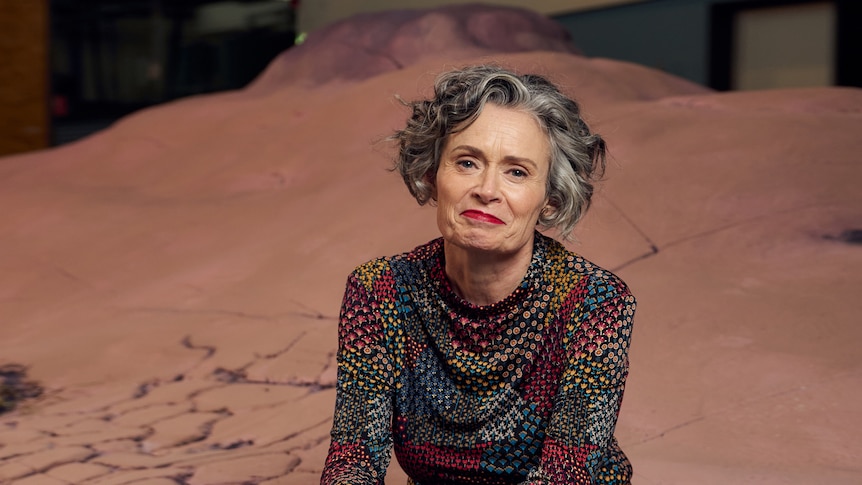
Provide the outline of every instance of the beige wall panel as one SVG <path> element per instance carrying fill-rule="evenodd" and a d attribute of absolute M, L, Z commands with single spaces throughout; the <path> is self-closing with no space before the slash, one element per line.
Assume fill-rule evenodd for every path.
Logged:
<path fill-rule="evenodd" d="M 641 2 L 646 0 L 535 0 L 531 1 L 517 0 L 475 1 L 477 0 L 415 0 L 408 2 L 393 0 L 367 0 L 363 1 L 349 0 L 307 0 L 302 2 L 298 18 L 298 31 L 309 32 L 335 21 L 358 13 L 403 8 L 424 8 L 454 4 L 481 3 L 529 8 L 544 14 L 558 14 L 575 12 L 581 10 Z"/>
<path fill-rule="evenodd" d="M 829 86 L 834 83 L 835 21 L 835 7 L 831 2 L 814 4 L 764 8 L 741 12 L 736 20 L 733 88 L 742 90 L 813 86 Z"/>
<path fill-rule="evenodd" d="M 0 60 L 2 64 L 0 71 L 0 156 L 42 148 L 48 145 L 48 110 L 47 61 L 48 23 L 47 0 L 0 0 Z"/>

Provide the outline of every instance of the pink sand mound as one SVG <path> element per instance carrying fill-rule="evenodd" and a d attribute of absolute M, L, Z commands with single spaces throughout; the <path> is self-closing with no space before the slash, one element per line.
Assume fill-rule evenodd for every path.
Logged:
<path fill-rule="evenodd" d="M 287 82 L 300 82 L 308 86 L 338 80 L 359 81 L 431 58 L 462 59 L 485 55 L 539 51 L 574 53 L 578 50 L 570 43 L 567 31 L 559 24 L 537 13 L 520 9 L 499 7 L 491 8 L 477 4 L 445 6 L 434 10 L 399 10 L 382 13 L 362 14 L 347 20 L 335 23 L 314 33 L 305 44 L 285 52 L 271 64 L 266 73 L 255 82 L 254 90 L 280 89 Z"/>
<path fill-rule="evenodd" d="M 582 102 L 589 120 L 608 140 L 613 155 L 608 174 L 572 248 L 623 276 L 639 298 L 630 377 L 617 435 L 635 465 L 636 484 L 817 483 L 848 484 L 862 482 L 862 439 L 854 426 L 862 420 L 862 367 L 858 358 L 862 285 L 862 192 L 857 188 L 862 176 L 862 90 L 834 88 L 720 94 L 641 66 L 576 55 L 557 25 L 522 10 L 473 7 L 360 16 L 314 34 L 305 45 L 281 55 L 248 90 L 188 99 L 138 113 L 73 146 L 0 160 L 0 363 L 21 362 L 49 389 L 47 397 L 0 417 L 0 483 L 314 483 L 324 462 L 334 396 L 335 320 L 346 274 L 360 261 L 409 249 L 437 235 L 432 209 L 417 207 L 389 166 L 390 147 L 379 141 L 403 122 L 407 114 L 394 98 L 427 95 L 435 73 L 457 65 L 488 61 L 549 76 Z M 389 483 L 403 483 L 404 477 L 394 465 Z"/>

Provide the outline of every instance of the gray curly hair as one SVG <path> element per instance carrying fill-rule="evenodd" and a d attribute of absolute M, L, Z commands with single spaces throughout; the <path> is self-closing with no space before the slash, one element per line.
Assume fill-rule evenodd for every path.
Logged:
<path fill-rule="evenodd" d="M 413 111 L 404 128 L 395 132 L 391 137 L 399 146 L 394 169 L 401 174 L 410 192 L 422 206 L 434 198 L 434 185 L 442 151 L 449 136 L 465 129 L 478 117 L 486 103 L 522 111 L 533 115 L 547 133 L 551 151 L 550 170 L 546 189 L 552 211 L 542 211 L 538 222 L 542 227 L 557 229 L 563 237 L 569 238 L 574 227 L 589 207 L 594 190 L 593 183 L 601 177 L 605 169 L 606 149 L 605 142 L 599 135 L 592 133 L 581 117 L 578 104 L 560 92 L 556 86 L 542 76 L 531 74 L 520 75 L 496 66 L 480 65 L 445 72 L 435 80 L 434 98 L 403 103 Z"/>

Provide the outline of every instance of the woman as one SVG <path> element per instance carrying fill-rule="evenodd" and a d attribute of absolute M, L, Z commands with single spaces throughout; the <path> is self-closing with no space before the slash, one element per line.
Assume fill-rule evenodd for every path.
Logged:
<path fill-rule="evenodd" d="M 331 444 L 321 484 L 382 484 L 393 446 L 399 463 L 414 484 L 621 484 L 630 482 L 631 466 L 613 436 L 628 366 L 627 358 L 635 301 L 624 282 L 536 231 L 536 226 L 569 234 L 590 203 L 593 181 L 604 169 L 605 145 L 580 118 L 578 105 L 541 76 L 519 75 L 496 67 L 478 66 L 448 72 L 437 79 L 433 99 L 410 103 L 414 111 L 405 128 L 394 135 L 401 148 L 395 165 L 419 204 L 434 203 L 441 237 L 402 255 L 375 260 L 358 267 L 349 277 L 340 316 L 337 396 Z"/>

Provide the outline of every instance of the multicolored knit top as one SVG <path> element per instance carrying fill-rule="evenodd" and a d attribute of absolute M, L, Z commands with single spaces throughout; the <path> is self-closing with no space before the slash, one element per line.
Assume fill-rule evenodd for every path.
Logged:
<path fill-rule="evenodd" d="M 636 301 L 620 278 L 570 252 L 554 240 L 536 233 L 531 265 L 520 287 L 504 300 L 489 306 L 475 306 L 456 295 L 444 273 L 443 239 L 438 239 L 401 255 L 375 260 L 358 267 L 349 277 L 340 316 L 337 395 L 331 443 L 321 484 L 383 484 L 393 445 L 399 463 L 414 484 L 625 484 L 630 482 L 631 466 L 613 436 L 628 368 L 627 356 Z"/>

